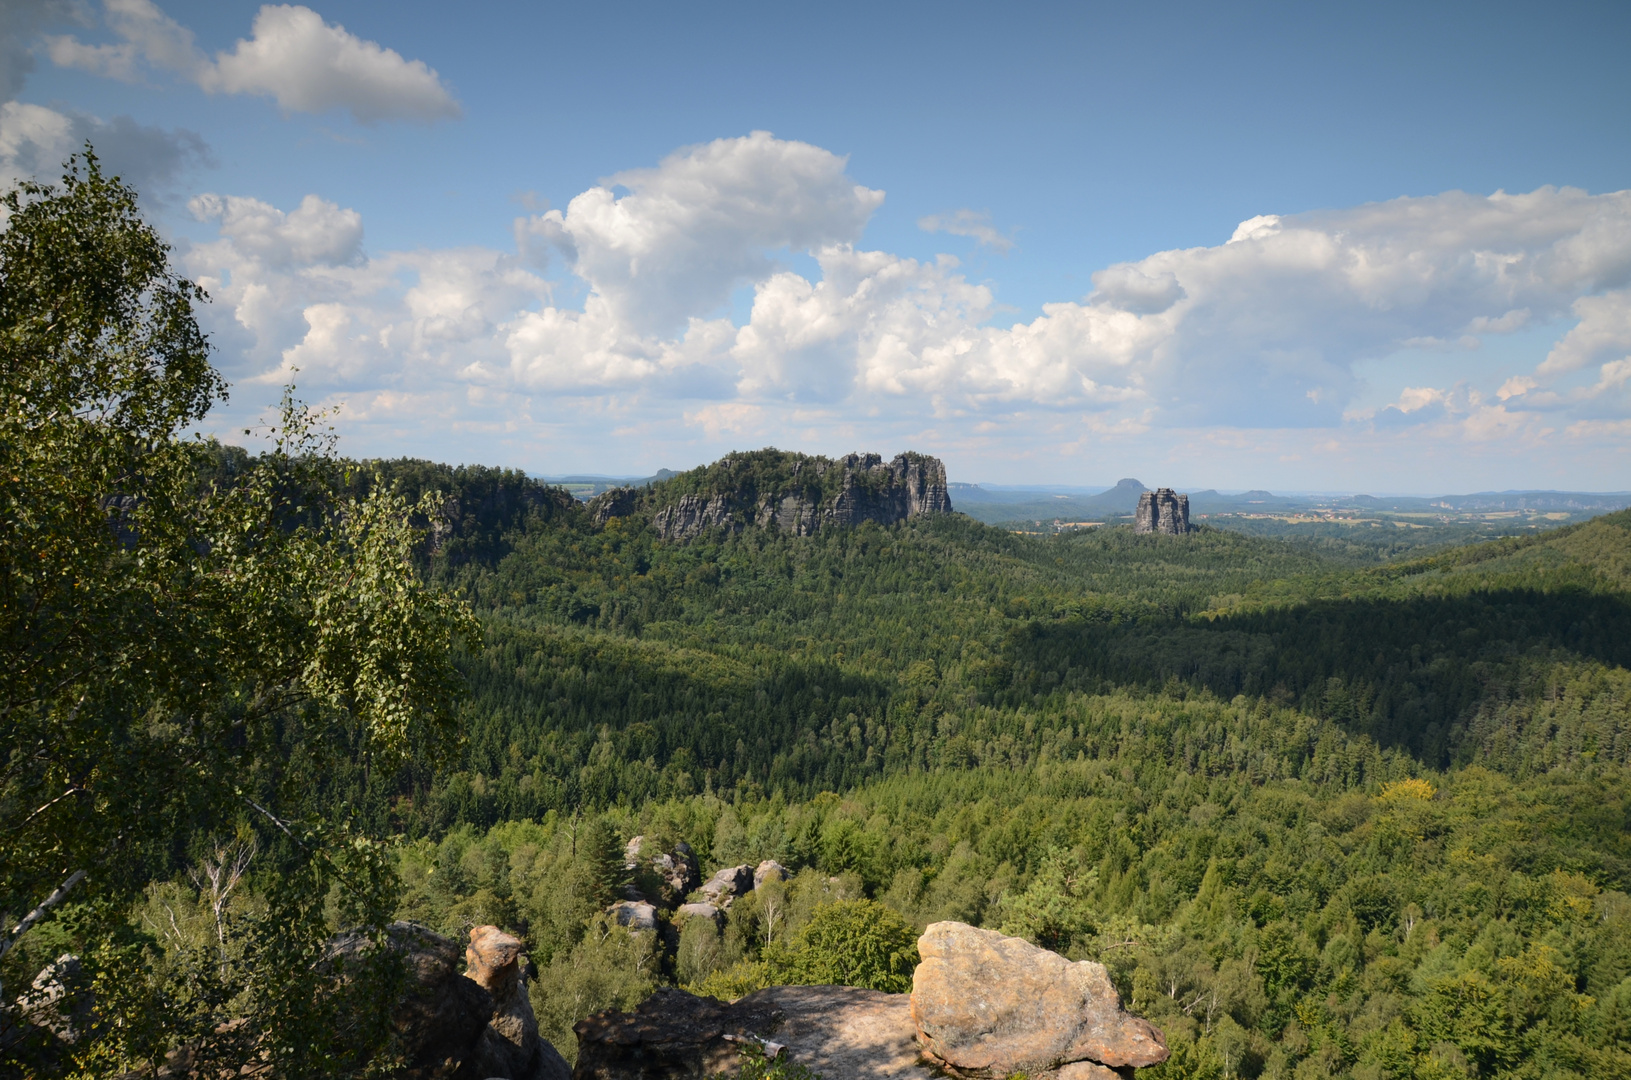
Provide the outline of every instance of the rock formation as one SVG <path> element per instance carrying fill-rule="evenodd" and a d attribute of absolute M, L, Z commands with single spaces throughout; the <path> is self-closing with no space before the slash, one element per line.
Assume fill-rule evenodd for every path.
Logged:
<path fill-rule="evenodd" d="M 633 931 L 655 930 L 658 924 L 656 907 L 651 903 L 641 900 L 626 900 L 613 903 L 606 909 L 617 924 Z"/>
<path fill-rule="evenodd" d="M 1020 939 L 954 922 L 932 923 L 919 940 L 920 963 L 913 976 L 912 1016 L 927 1057 L 955 1075 L 973 1078 L 1002 1078 L 1021 1071 L 1032 1077 L 1054 1074 L 1086 1078 L 1094 1075 L 1093 1065 L 1108 1070 L 1155 1065 L 1168 1057 L 1163 1035 L 1146 1021 L 1125 1013 L 1104 966 L 1090 961 L 1074 962 Z"/>
<path fill-rule="evenodd" d="M 652 845 L 642 836 L 635 836 L 626 845 L 624 867 L 631 877 L 624 897 L 634 901 L 650 901 L 665 909 L 673 909 L 701 883 L 700 871 L 694 852 L 685 841 L 677 842 L 671 852 L 652 852 Z"/>
<path fill-rule="evenodd" d="M 788 870 L 779 863 L 773 860 L 765 860 L 760 863 L 753 873 L 753 888 L 756 890 L 761 887 L 766 880 L 785 881 L 790 877 Z"/>
<path fill-rule="evenodd" d="M 1181 535 L 1190 531 L 1188 495 L 1175 493 L 1171 488 L 1160 488 L 1152 492 L 1148 491 L 1142 492 L 1135 515 L 1134 531 L 1141 534 L 1158 533 Z"/>
<path fill-rule="evenodd" d="M 63 1043 L 72 1044 L 96 1027 L 94 1009 L 95 1003 L 77 955 L 65 953 L 41 969 L 32 981 L 30 989 L 18 998 L 15 1004 L 22 1021 L 47 1031 Z"/>
<path fill-rule="evenodd" d="M 616 517 L 623 517 L 633 512 L 638 502 L 639 490 L 633 487 L 621 487 L 608 490 L 589 500 L 586 510 L 596 527 L 604 526 L 609 519 Z"/>
<path fill-rule="evenodd" d="M 570 1072 L 564 1060 L 538 1032 L 520 965 L 521 943 L 491 926 L 474 928 L 465 957 L 469 971 L 459 973 L 459 951 L 454 942 L 420 925 L 399 921 L 387 928 L 387 946 L 403 958 L 408 982 L 391 1015 L 395 1048 L 404 1058 L 404 1067 L 393 1075 L 403 1080 L 566 1080 Z M 329 948 L 330 962 L 342 967 L 346 961 L 360 956 L 370 947 L 367 935 L 349 932 L 336 938 Z"/>
<path fill-rule="evenodd" d="M 722 869 L 715 873 L 701 888 L 708 901 L 717 907 L 728 908 L 733 900 L 747 893 L 756 887 L 754 866 L 747 864 Z"/>
<path fill-rule="evenodd" d="M 886 463 L 878 454 L 851 454 L 836 460 L 768 449 L 728 457 L 642 491 L 630 488 L 605 493 L 590 502 L 588 512 L 597 525 L 643 508 L 651 510 L 653 527 L 667 540 L 687 540 L 710 530 L 739 531 L 749 526 L 772 528 L 794 535 L 810 535 L 826 525 L 856 525 L 866 521 L 889 525 L 923 514 L 951 512 L 944 466 L 940 459 L 906 452 Z"/>
<path fill-rule="evenodd" d="M 521 941 L 491 925 L 472 928 L 466 955 L 466 977 L 485 989 L 492 999 L 492 1013 L 460 1075 L 485 1078 L 505 1077 L 511 1080 L 569 1080 L 570 1068 L 553 1046 L 540 1037 L 520 961 L 523 948 Z"/>
<path fill-rule="evenodd" d="M 947 1075 L 974 1080 L 996 1080 L 1021 1072 L 1035 1080 L 1128 1080 L 1134 1069 L 1163 1062 L 1168 1055 L 1162 1034 L 1144 1020 L 1126 1014 L 1102 964 L 1074 962 L 1018 939 L 952 922 L 933 923 L 919 941 L 920 962 L 911 996 L 836 986 L 771 987 L 729 1004 L 671 989 L 660 990 L 632 1013 L 604 1012 L 578 1023 L 579 1056 L 572 1080 L 697 1080 L 717 1074 L 736 1075 L 743 1046 L 758 1045 L 767 1057 L 784 1057 L 831 1080 L 922 1080 Z"/>
<path fill-rule="evenodd" d="M 455 943 L 421 925 L 398 921 L 387 928 L 387 947 L 400 956 L 406 971 L 406 986 L 391 1015 L 394 1043 L 406 1062 L 401 1074 L 404 1080 L 442 1080 L 453 1077 L 461 1064 L 471 1055 L 494 1010 L 492 999 L 485 989 L 459 972 L 460 953 Z M 372 947 L 368 935 L 352 931 L 333 939 L 328 950 L 329 963 L 341 970 L 364 955 Z"/>
<path fill-rule="evenodd" d="M 846 987 L 768 987 L 728 1004 L 675 989 L 660 990 L 631 1013 L 606 1012 L 578 1023 L 579 1055 L 572 1080 L 697 1080 L 718 1074 L 736 1075 L 744 1046 L 758 1045 L 767 1057 L 786 1058 L 832 1080 L 927 1080 L 933 1073 L 919 1064 L 907 996 Z"/>
<path fill-rule="evenodd" d="M 680 920 L 692 918 L 706 918 L 713 921 L 718 925 L 722 926 L 724 919 L 724 912 L 717 906 L 709 902 L 695 902 L 680 905 L 675 912 L 675 919 Z"/>

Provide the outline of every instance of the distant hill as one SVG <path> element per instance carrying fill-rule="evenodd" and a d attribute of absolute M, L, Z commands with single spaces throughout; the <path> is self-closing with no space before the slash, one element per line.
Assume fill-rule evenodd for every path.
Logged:
<path fill-rule="evenodd" d="M 541 476 L 537 478 L 545 483 L 570 491 L 581 501 L 587 501 L 608 490 L 623 487 L 643 488 L 677 475 L 674 471 L 664 468 L 647 477 L 624 477 L 594 474 L 555 476 Z"/>

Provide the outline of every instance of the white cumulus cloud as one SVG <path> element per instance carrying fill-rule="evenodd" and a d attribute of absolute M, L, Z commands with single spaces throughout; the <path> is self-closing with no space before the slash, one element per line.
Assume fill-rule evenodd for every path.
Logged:
<path fill-rule="evenodd" d="M 775 268 L 770 254 L 780 249 L 799 251 L 856 240 L 885 193 L 857 185 L 845 175 L 845 159 L 811 144 L 776 139 L 765 131 L 740 138 L 724 139 L 675 152 L 654 168 L 622 172 L 572 199 L 565 211 L 554 210 L 516 224 L 521 237 L 544 242 L 561 253 L 571 268 L 605 304 L 609 316 L 640 334 L 668 333 L 724 304 L 735 287 L 764 279 Z"/>
<path fill-rule="evenodd" d="M 1302 214 L 1264 215 L 1243 223 L 1220 245 L 1170 250 L 1098 270 L 1088 295 L 1047 304 L 1029 320 L 1003 323 L 991 287 L 969 280 L 954 256 L 918 260 L 862 246 L 862 232 L 884 195 L 852 180 L 846 160 L 819 147 L 758 133 L 682 149 L 650 168 L 616 174 L 557 209 L 516 221 L 516 248 L 365 253 L 359 216 L 313 195 L 289 210 L 230 196 L 200 196 L 193 211 L 220 226 L 220 238 L 189 251 L 187 263 L 232 315 L 217 321 L 218 340 L 234 343 L 242 374 L 274 382 L 299 367 L 308 383 L 369 398 L 374 417 L 394 409 L 449 410 L 457 400 L 499 425 L 548 400 L 619 432 L 662 418 L 720 439 L 744 432 L 839 431 L 886 422 L 961 440 L 1155 438 L 1159 431 L 1345 431 L 1344 439 L 1509 440 L 1611 436 L 1631 408 L 1631 192 L 1596 195 L 1568 188 L 1482 195 L 1454 192 Z M 1526 371 L 1485 370 L 1481 339 L 1557 326 L 1557 344 Z M 1366 388 L 1363 365 L 1438 341 L 1451 378 L 1404 374 L 1393 387 Z M 545 278 L 548 266 L 581 282 L 581 292 Z M 751 288 L 744 314 L 729 306 Z"/>
<path fill-rule="evenodd" d="M 144 65 L 176 73 L 209 92 L 273 97 L 284 111 L 315 113 L 344 108 L 362 123 L 401 119 L 427 122 L 460 116 L 460 107 L 437 73 L 420 60 L 408 60 L 390 48 L 362 39 L 303 5 L 263 5 L 255 16 L 251 36 L 211 58 L 196 47 L 193 33 L 165 14 L 152 0 L 104 0 L 104 21 L 119 41 L 107 44 L 88 44 L 68 34 L 47 39 L 47 50 L 54 63 L 132 82 L 141 79 Z"/>

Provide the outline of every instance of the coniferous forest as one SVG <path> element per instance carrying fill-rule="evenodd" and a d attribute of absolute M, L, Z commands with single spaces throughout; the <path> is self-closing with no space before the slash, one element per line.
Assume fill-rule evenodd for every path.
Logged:
<path fill-rule="evenodd" d="M 5 601 L 0 975 L 8 1000 L 50 968 L 94 994 L 95 1013 L 5 1036 L 8 1067 L 25 1076 L 149 1073 L 183 1042 L 217 1065 L 256 1055 L 280 1076 L 371 1075 L 392 971 L 335 982 L 325 940 L 406 917 L 451 935 L 495 923 L 526 943 L 539 1024 L 569 1057 L 574 1021 L 673 984 L 728 998 L 777 982 L 841 982 L 900 991 L 916 932 L 943 918 L 996 928 L 1108 967 L 1126 1002 L 1165 1031 L 1174 1053 L 1151 1077 L 1631 1078 L 1631 511 L 1536 535 L 1405 548 L 1200 529 L 1184 536 L 1136 535 L 1129 529 L 1021 536 L 954 513 L 792 535 L 752 525 L 665 542 L 651 525 L 655 509 L 715 482 L 706 468 L 656 483 L 624 517 L 604 517 L 517 472 L 406 461 L 346 461 L 292 398 L 264 455 L 188 436 L 223 388 L 188 312 L 198 293 L 168 270 L 164 248 L 91 157 L 57 189 L 29 185 L 9 196 L 0 297 L 6 387 L 0 581 Z M 691 846 L 705 871 L 773 858 L 792 875 L 733 904 L 727 918 L 631 934 L 604 913 L 629 883 L 625 844 Z M 737 456 L 732 476 L 785 477 L 793 457 L 771 449 Z M 837 945 L 859 932 L 879 942 L 878 963 Z"/>
<path fill-rule="evenodd" d="M 359 792 L 380 832 L 402 835 L 403 911 L 450 930 L 489 921 L 524 930 L 541 971 L 534 999 L 558 1043 L 584 1008 L 630 1004 L 668 980 L 730 997 L 788 977 L 800 929 L 825 903 L 871 899 L 918 928 L 943 918 L 991 926 L 1109 966 L 1126 1000 L 1165 1029 L 1176 1051 L 1159 1076 L 1612 1076 L 1631 1068 L 1631 605 L 1631 515 L 1390 561 L 1362 551 L 1204 529 L 1183 537 L 1135 536 L 1127 529 L 1051 537 L 1016 536 L 955 515 L 791 537 L 753 528 L 681 544 L 658 541 L 638 515 L 596 526 L 576 507 L 514 474 L 376 462 L 377 483 L 453 492 L 465 524 L 422 556 L 428 577 L 470 602 L 485 628 L 482 648 L 458 659 L 469 685 L 460 765 L 436 775 L 408 768 Z M 780 927 L 753 903 L 735 905 L 721 934 L 695 924 L 652 953 L 594 920 L 616 887 L 620 844 L 634 835 L 691 843 L 707 869 L 772 858 L 797 871 Z"/>

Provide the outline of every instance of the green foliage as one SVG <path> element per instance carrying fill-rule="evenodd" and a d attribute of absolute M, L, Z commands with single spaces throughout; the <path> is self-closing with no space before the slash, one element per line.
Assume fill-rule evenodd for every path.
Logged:
<path fill-rule="evenodd" d="M 629 1008 L 665 981 L 730 999 L 779 981 L 908 988 L 917 929 L 942 918 L 993 926 L 1108 968 L 1125 1001 L 1165 1030 L 1174 1053 L 1151 1077 L 1564 1077 L 1631 1076 L 1631 513 L 1422 555 L 1390 540 L 1249 536 L 1210 527 L 1188 537 L 1138 536 L 1121 527 L 1044 538 L 1012 535 L 954 515 L 790 537 L 762 527 L 665 544 L 649 525 L 653 511 L 683 494 L 831 497 L 837 466 L 772 451 L 741 454 L 636 495 L 630 515 L 597 525 L 571 498 L 512 472 L 402 461 L 349 465 L 291 400 L 264 456 L 181 437 L 223 391 L 190 313 L 201 294 L 175 275 L 127 189 L 84 160 L 57 190 L 29 184 L 10 196 L 0 247 L 0 637 L 1 974 L 13 988 L 64 952 L 79 955 L 100 1025 L 71 1045 L 35 1029 L 6 1047 L 37 1072 L 106 1076 L 187 1043 L 203 1067 L 225 1072 L 262 1053 L 280 1075 L 370 1074 L 394 1065 L 382 1008 L 397 984 L 379 929 L 394 913 L 455 935 L 494 922 L 527 942 L 540 1027 L 570 1058 L 573 1022 L 601 1008 Z M 708 868 L 774 859 L 797 872 L 734 901 L 725 917 L 631 934 L 604 913 L 630 884 L 622 844 L 633 835 L 690 844 Z M 349 928 L 356 960 L 339 965 L 323 942 Z M 67 879 L 77 891 L 40 906 Z"/>
<path fill-rule="evenodd" d="M 631 1011 L 654 991 L 659 983 L 661 955 L 652 933 L 632 933 L 613 924 L 604 916 L 596 916 L 571 951 L 557 954 L 531 985 L 531 997 L 540 1032 L 570 1061 L 575 1062 L 577 1046 L 572 1026 L 583 1017 L 609 1009 Z"/>
<path fill-rule="evenodd" d="M 768 1060 L 762 1048 L 749 1044 L 742 1047 L 742 1064 L 732 1079 L 721 1074 L 709 1080 L 822 1080 L 822 1075 L 785 1057 Z"/>
<path fill-rule="evenodd" d="M 316 420 L 287 397 L 272 451 L 254 460 L 184 435 L 224 393 L 191 310 L 203 293 L 170 271 L 166 248 L 137 212 L 133 192 L 86 155 L 71 163 L 60 189 L 28 182 L 3 197 L 6 221 L 0 240 L 0 755 L 0 974 L 9 988 L 26 983 L 59 951 L 77 954 L 98 997 L 99 1027 L 68 1045 L 31 1045 L 53 1072 L 105 1075 L 153 1060 L 185 1038 L 220 1064 L 262 1052 L 285 1074 L 318 1075 L 361 1071 L 386 1035 L 368 972 L 356 971 L 337 994 L 319 993 L 321 944 L 338 926 L 377 926 L 397 903 L 391 860 L 351 828 L 357 801 L 377 769 L 394 775 L 405 761 L 429 767 L 456 748 L 454 643 L 477 644 L 480 631 L 464 604 L 421 585 L 413 561 L 420 540 L 411 520 L 436 515 L 434 496 L 414 505 L 382 486 L 356 497 Z M 235 921 L 220 909 L 214 948 L 159 954 L 158 940 L 127 925 L 130 908 L 153 881 L 178 877 L 210 842 L 256 837 L 251 876 L 263 910 Z"/>
<path fill-rule="evenodd" d="M 656 539 L 642 511 L 599 527 L 568 507 L 545 520 L 516 518 L 492 556 L 441 572 L 483 614 L 488 644 L 464 664 L 473 694 L 462 716 L 469 737 L 463 767 L 439 778 L 417 773 L 401 823 L 415 831 L 538 817 L 548 812 L 754 787 L 803 798 L 904 771 L 975 765 L 992 709 L 1003 715 L 1009 753 L 1034 762 L 1072 701 L 1125 690 L 1258 698 L 1296 707 L 1437 767 L 1477 761 L 1507 772 L 1543 771 L 1566 759 L 1627 761 L 1631 746 L 1615 704 L 1623 699 L 1631 616 L 1615 551 L 1627 544 L 1624 513 L 1528 539 L 1503 541 L 1363 570 L 1313 544 L 1209 530 L 1187 537 L 1141 537 L 1122 529 L 1041 539 L 1008 534 L 956 516 L 790 537 L 762 528 L 677 545 Z"/>
<path fill-rule="evenodd" d="M 838 902 L 818 908 L 785 950 L 773 945 L 767 952 L 779 983 L 795 985 L 844 985 L 895 993 L 910 992 L 912 973 L 918 961 L 916 945 L 917 932 L 894 910 L 870 900 L 860 899 Z"/>

